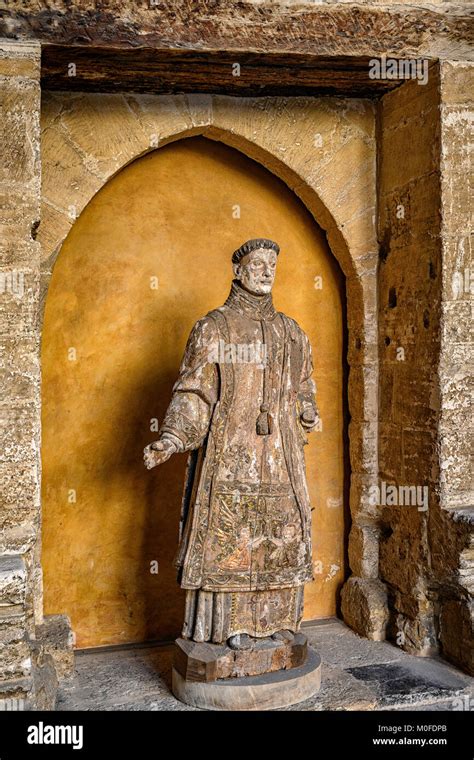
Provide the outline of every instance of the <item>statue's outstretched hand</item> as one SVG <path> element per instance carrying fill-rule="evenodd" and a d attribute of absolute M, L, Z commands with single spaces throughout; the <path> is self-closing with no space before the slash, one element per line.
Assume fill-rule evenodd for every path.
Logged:
<path fill-rule="evenodd" d="M 151 469 L 158 465 L 163 463 L 169 459 L 173 453 L 177 451 L 176 445 L 170 439 L 161 439 L 147 446 L 144 450 L 144 462 L 147 469 Z"/>
<path fill-rule="evenodd" d="M 307 424 L 310 425 L 314 424 L 316 421 L 316 414 L 315 410 L 311 407 L 305 409 L 302 414 L 301 417 L 302 422 Z"/>

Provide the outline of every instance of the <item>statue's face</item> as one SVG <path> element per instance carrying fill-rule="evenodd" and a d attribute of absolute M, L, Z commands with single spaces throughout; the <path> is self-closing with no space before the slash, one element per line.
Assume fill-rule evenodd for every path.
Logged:
<path fill-rule="evenodd" d="M 266 294 L 271 292 L 275 276 L 277 259 L 277 255 L 275 251 L 267 249 L 256 249 L 242 258 L 240 262 L 234 265 L 234 273 L 236 278 L 246 290 L 253 294 L 258 295 Z"/>
<path fill-rule="evenodd" d="M 239 537 L 239 545 L 244 547 L 247 546 L 247 545 L 250 540 L 250 529 L 247 527 L 243 527 L 240 532 Z"/>

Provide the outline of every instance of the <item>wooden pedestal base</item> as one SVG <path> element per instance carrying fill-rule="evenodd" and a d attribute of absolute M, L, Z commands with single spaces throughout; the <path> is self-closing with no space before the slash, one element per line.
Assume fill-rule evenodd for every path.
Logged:
<path fill-rule="evenodd" d="M 274 642 L 268 639 L 259 640 L 250 650 L 232 650 L 225 645 L 200 644 L 182 639 L 176 641 L 175 661 L 172 676 L 172 691 L 176 697 L 187 704 L 204 709 L 217 710 L 268 710 L 286 707 L 309 698 L 319 690 L 321 678 L 321 661 L 319 655 L 307 645 L 306 638 L 299 632 L 291 642 L 285 641 Z"/>

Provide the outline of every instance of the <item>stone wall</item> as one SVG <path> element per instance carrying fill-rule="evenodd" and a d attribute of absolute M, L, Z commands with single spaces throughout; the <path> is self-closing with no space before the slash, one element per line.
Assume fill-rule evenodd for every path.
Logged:
<path fill-rule="evenodd" d="M 381 497 L 378 501 L 381 521 L 380 564 L 381 579 L 388 584 L 390 603 L 390 635 L 405 649 L 426 654 L 436 651 L 433 604 L 428 583 L 430 560 L 428 525 L 432 511 L 438 509 L 436 435 L 439 410 L 439 393 L 437 378 L 440 332 L 441 256 L 440 246 L 439 111 L 439 76 L 436 66 L 430 68 L 428 85 L 422 86 L 413 81 L 405 83 L 382 99 L 379 123 L 379 229 L 380 251 L 379 287 L 380 425 L 379 452 L 379 484 Z M 416 495 L 405 487 L 417 488 Z"/>
<path fill-rule="evenodd" d="M 2 501 L 0 517 L 0 702 L 8 699 L 7 706 L 53 706 L 57 680 L 53 659 L 45 643 L 48 637 L 42 614 L 40 473 L 40 413 L 39 310 L 40 246 L 35 237 L 40 215 L 40 48 L 38 44 L 10 44 L 5 42 L 0 45 L 0 96 L 2 103 L 2 133 L 3 159 L 0 177 L 1 283 L 0 303 L 1 323 L 2 389 L 1 417 L 4 445 L 0 457 Z"/>
<path fill-rule="evenodd" d="M 35 603 L 41 600 L 41 578 L 38 558 L 40 538 L 40 411 L 37 312 L 39 285 L 39 244 L 32 238 L 39 219 L 40 189 L 39 111 L 40 107 L 40 46 L 33 43 L 21 45 L 2 44 L 0 51 L 0 79 L 2 106 L 2 143 L 4 154 L 0 179 L 1 205 L 1 274 L 2 278 L 1 327 L 2 372 L 5 392 L 2 399 L 2 424 L 5 444 L 1 455 L 2 489 L 0 572 L 0 698 L 36 702 L 34 675 L 38 662 L 34 645 L 35 623 L 42 613 Z"/>
<path fill-rule="evenodd" d="M 440 399 L 438 439 L 440 510 L 433 514 L 429 527 L 432 550 L 432 571 L 438 595 L 439 636 L 443 654 L 465 669 L 474 672 L 474 632 L 473 609 L 474 575 L 474 500 L 472 470 L 472 444 L 473 424 L 472 299 L 474 288 L 474 264 L 472 254 L 472 160 L 474 105 L 474 64 L 445 61 L 440 65 L 440 119 L 441 247 L 443 266 L 440 319 L 440 359 L 438 368 Z"/>
<path fill-rule="evenodd" d="M 429 83 L 424 87 L 410 81 L 382 98 L 379 122 L 379 213 L 380 262 L 379 277 L 380 436 L 379 440 L 380 578 L 388 587 L 390 614 L 388 635 L 406 650 L 422 654 L 441 653 L 472 671 L 472 625 L 468 594 L 472 587 L 472 555 L 469 551 L 472 517 L 468 455 L 468 334 L 470 327 L 470 290 L 466 287 L 469 243 L 468 208 L 468 130 L 470 117 L 466 102 L 468 66 L 446 63 L 430 67 Z"/>

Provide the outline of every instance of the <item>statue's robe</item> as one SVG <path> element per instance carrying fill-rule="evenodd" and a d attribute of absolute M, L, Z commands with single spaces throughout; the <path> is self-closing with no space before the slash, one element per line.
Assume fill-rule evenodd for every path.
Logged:
<path fill-rule="evenodd" d="M 234 280 L 227 302 L 198 321 L 191 332 L 171 401 L 160 429 L 160 438 L 172 439 L 180 451 L 190 451 L 183 499 L 179 549 L 175 558 L 180 585 L 187 590 L 183 636 L 198 641 L 222 642 L 235 633 L 247 633 L 255 637 L 267 636 L 281 629 L 298 630 L 302 615 L 304 583 L 313 579 L 311 545 L 311 507 L 306 483 L 303 447 L 307 441 L 306 435 L 316 424 L 302 421 L 302 412 L 310 406 L 318 416 L 309 339 L 295 321 L 274 309 L 271 295 L 252 296 Z"/>

